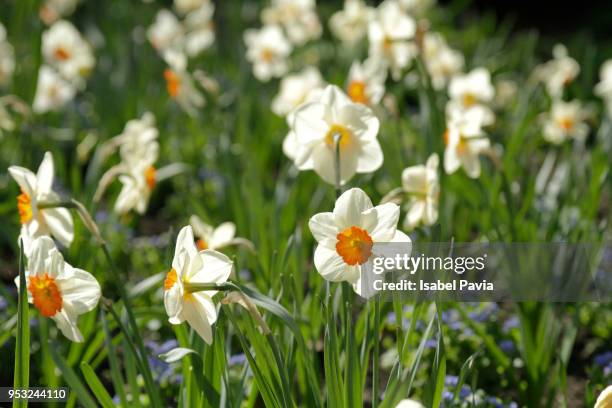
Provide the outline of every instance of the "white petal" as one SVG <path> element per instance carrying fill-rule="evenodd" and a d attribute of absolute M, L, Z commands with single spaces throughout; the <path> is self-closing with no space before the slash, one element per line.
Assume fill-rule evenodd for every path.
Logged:
<path fill-rule="evenodd" d="M 329 212 L 319 213 L 310 218 L 309 223 L 309 228 L 311 232 L 315 239 L 319 242 L 325 239 L 335 239 L 338 233 L 338 229 L 336 226 L 333 213 Z"/>
<path fill-rule="evenodd" d="M 74 236 L 74 226 L 72 217 L 68 209 L 64 208 L 49 208 L 41 210 L 41 213 L 49 230 L 53 236 L 66 246 L 69 246 L 73 240 Z"/>
<path fill-rule="evenodd" d="M 353 282 L 359 277 L 359 269 L 346 264 L 334 249 L 330 249 L 322 245 L 318 245 L 314 254 L 314 263 L 317 270 L 324 279 L 334 282 L 346 281 Z"/>
<path fill-rule="evenodd" d="M 27 269 L 29 274 L 34 275 L 43 275 L 46 271 L 46 260 L 49 256 L 51 249 L 55 249 L 55 245 L 51 237 L 43 236 L 33 240 L 31 243 L 31 255 L 28 261 L 28 265 Z"/>
<path fill-rule="evenodd" d="M 400 214 L 400 210 L 399 206 L 393 203 L 386 203 L 375 207 L 371 211 L 376 212 L 376 224 L 373 230 L 370 230 L 369 232 L 374 242 L 386 242 L 392 239 L 395 233 Z"/>
<path fill-rule="evenodd" d="M 424 217 L 426 206 L 424 200 L 414 200 L 411 204 L 405 219 L 404 224 L 404 228 L 408 230 L 414 229 L 421 221 Z"/>
<path fill-rule="evenodd" d="M 72 306 L 76 314 L 83 314 L 95 308 L 101 295 L 101 291 L 100 286 L 96 279 L 88 272 L 77 268 L 73 268 L 66 264 L 65 269 L 71 269 L 65 278 L 56 279 L 64 302 L 69 302 Z"/>
<path fill-rule="evenodd" d="M 364 191 L 358 188 L 352 188 L 343 193 L 337 200 L 333 211 L 335 222 L 339 229 L 342 229 L 353 226 L 360 226 L 362 221 L 362 213 L 374 207 L 373 206 L 371 200 Z"/>
<path fill-rule="evenodd" d="M 83 337 L 77 325 L 76 318 L 77 320 L 77 315 L 72 308 L 71 304 L 65 304 L 60 311 L 55 314 L 52 318 L 56 323 L 61 332 L 70 340 L 76 342 L 83 342 Z"/>
<path fill-rule="evenodd" d="M 402 173 L 402 184 L 403 188 L 406 192 L 413 193 L 425 194 L 427 191 L 427 170 L 425 166 L 421 165 L 405 168 Z"/>
<path fill-rule="evenodd" d="M 290 131 L 286 136 L 283 141 L 283 146 L 282 144 L 283 151 L 286 156 L 292 160 L 295 160 L 297 152 L 298 146 L 297 138 L 294 131 Z"/>
<path fill-rule="evenodd" d="M 32 198 L 36 198 L 37 182 L 36 177 L 33 172 L 26 168 L 19 166 L 11 166 L 7 169 L 11 175 L 18 184 L 22 190 L 26 193 Z"/>
<path fill-rule="evenodd" d="M 54 177 L 54 164 L 52 155 L 50 152 L 46 152 L 37 172 L 37 185 L 38 193 L 42 194 L 51 192 L 52 185 Z"/>
<path fill-rule="evenodd" d="M 211 323 L 216 322 L 216 310 L 214 304 L 210 298 L 200 293 L 193 293 L 184 304 L 181 314 L 182 316 L 188 323 L 200 336 L 207 344 L 211 345 L 213 340 Z"/>
<path fill-rule="evenodd" d="M 456 151 L 451 145 L 448 145 L 445 151 L 444 158 L 444 169 L 447 174 L 451 174 L 455 172 L 461 165 L 461 161 L 460 161 Z"/>
<path fill-rule="evenodd" d="M 234 223 L 230 222 L 224 222 L 217 227 L 214 231 L 211 239 L 209 244 L 210 248 L 220 248 L 229 244 L 230 242 L 235 236 L 236 227 Z"/>
<path fill-rule="evenodd" d="M 215 283 L 220 284 L 226 282 L 232 272 L 233 264 L 231 260 L 225 255 L 217 251 L 211 249 L 207 249 L 198 253 L 202 260 L 202 267 L 198 270 L 192 270 L 192 274 L 188 278 L 189 283 Z"/>
<path fill-rule="evenodd" d="M 467 175 L 471 178 L 478 178 L 481 172 L 481 168 L 480 161 L 478 155 L 464 154 L 466 155 L 461 156 L 461 161 L 464 169 Z"/>
<path fill-rule="evenodd" d="M 173 268 L 178 272 L 176 273 L 182 273 L 186 265 L 182 262 L 179 262 L 181 252 L 185 252 L 189 259 L 195 257 L 198 252 L 195 243 L 192 227 L 190 226 L 184 226 L 179 232 L 177 237 L 175 250 L 174 259 L 172 263 Z"/>
<path fill-rule="evenodd" d="M 164 291 L 164 306 L 167 313 L 170 319 L 169 319 L 172 324 L 178 324 L 182 321 L 177 318 L 179 317 L 183 308 L 183 298 L 184 294 L 183 289 L 183 285 L 179 279 L 170 289 Z"/>
<path fill-rule="evenodd" d="M 377 140 L 369 140 L 371 141 L 362 142 L 361 148 L 361 152 L 359 154 L 356 171 L 359 173 L 370 173 L 375 171 L 381 167 L 383 163 L 384 159 L 382 150 Z"/>

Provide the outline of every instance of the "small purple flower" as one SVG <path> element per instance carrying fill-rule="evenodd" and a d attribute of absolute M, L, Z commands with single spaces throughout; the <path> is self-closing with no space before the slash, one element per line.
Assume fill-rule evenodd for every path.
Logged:
<path fill-rule="evenodd" d="M 499 343 L 499 345 L 502 350 L 503 351 L 508 354 L 513 353 L 515 350 L 515 346 L 513 341 L 508 339 L 509 340 L 504 340 Z"/>
<path fill-rule="evenodd" d="M 595 364 L 601 367 L 604 367 L 612 363 L 612 351 L 606 351 L 608 352 L 601 353 L 595 356 L 593 360 Z"/>
<path fill-rule="evenodd" d="M 520 323 L 520 319 L 516 316 L 512 316 L 503 323 L 502 332 L 507 333 L 513 329 L 519 327 Z"/>
<path fill-rule="evenodd" d="M 8 304 L 7 300 L 4 297 L 0 296 L 0 311 L 1 311 L 5 310 Z"/>
<path fill-rule="evenodd" d="M 240 353 L 230 356 L 230 357 L 228 362 L 229 366 L 242 365 L 246 362 L 246 357 L 244 353 Z"/>

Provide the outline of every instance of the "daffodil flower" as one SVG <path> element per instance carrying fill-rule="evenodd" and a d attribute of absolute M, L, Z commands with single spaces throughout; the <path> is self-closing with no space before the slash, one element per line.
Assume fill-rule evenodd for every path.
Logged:
<path fill-rule="evenodd" d="M 406 399 L 402 400 L 397 404 L 395 408 L 424 408 L 424 407 L 420 402 L 410 399 Z"/>
<path fill-rule="evenodd" d="M 316 92 L 324 86 L 324 82 L 318 69 L 314 67 L 306 67 L 300 72 L 296 74 L 286 76 L 281 80 L 279 92 L 272 101 L 271 108 L 274 113 L 280 116 L 286 116 L 302 104 L 309 100 L 309 96 L 314 92 Z"/>
<path fill-rule="evenodd" d="M 217 318 L 217 312 L 215 304 L 212 298 L 218 291 L 212 290 L 192 292 L 189 288 L 189 284 L 221 284 L 226 282 L 232 271 L 232 263 L 228 257 L 216 251 L 209 249 L 198 252 L 194 239 L 193 232 L 190 225 L 182 228 L 178 235 L 172 267 L 167 274 L 164 283 L 164 305 L 171 324 L 179 324 L 185 321 L 209 344 L 213 343 L 212 326 Z"/>
<path fill-rule="evenodd" d="M 37 203 L 42 202 L 51 203 L 59 201 L 59 197 L 52 189 L 54 174 L 54 167 L 53 158 L 50 152 L 46 152 L 36 174 L 28 169 L 18 166 L 10 166 L 8 170 L 21 189 L 21 193 L 17 199 L 17 203 L 19 214 L 19 219 L 22 225 L 20 235 L 24 244 L 24 251 L 28 257 L 30 253 L 30 245 L 33 239 L 50 234 L 67 246 L 72 242 L 74 235 L 73 219 L 69 211 L 65 208 L 39 208 Z"/>
<path fill-rule="evenodd" d="M 83 342 L 83 337 L 77 325 L 78 316 L 94 309 L 98 302 L 101 295 L 100 285 L 97 281 L 89 272 L 73 267 L 65 261 L 50 237 L 43 236 L 36 239 L 32 242 L 32 253 L 29 259 L 26 274 L 28 301 L 34 305 L 44 317 L 53 319 L 62 333 L 70 340 L 76 342 Z M 19 276 L 14 281 L 19 288 Z"/>
<path fill-rule="evenodd" d="M 166 81 L 166 86 L 169 96 L 187 113 L 192 116 L 196 115 L 199 108 L 201 108 L 205 103 L 204 97 L 196 85 L 190 74 L 186 70 L 174 68 L 167 68 L 163 74 Z"/>
<path fill-rule="evenodd" d="M 450 100 L 446 106 L 447 116 L 460 115 L 471 110 L 479 110 L 478 116 L 482 116 L 482 125 L 486 126 L 492 124 L 495 118 L 493 111 L 486 105 L 493 100 L 495 93 L 495 89 L 491 81 L 491 77 L 489 71 L 484 68 L 477 68 L 466 74 L 454 76 L 451 80 L 448 89 Z"/>
<path fill-rule="evenodd" d="M 192 215 L 190 218 L 190 224 L 197 238 L 196 245 L 200 250 L 211 249 L 219 249 L 232 244 L 235 237 L 236 225 L 231 222 L 225 222 L 221 224 L 216 228 L 203 222 L 198 216 Z"/>
<path fill-rule="evenodd" d="M 322 33 L 322 28 L 316 12 L 316 0 L 272 0 L 270 6 L 261 11 L 261 20 L 267 25 L 277 25 L 282 26 L 292 44 L 298 45 L 303 45 L 308 41 L 318 38 Z"/>
<path fill-rule="evenodd" d="M 459 52 L 449 47 L 445 39 L 440 33 L 432 32 L 428 32 L 424 34 L 422 50 L 423 61 L 428 72 L 431 78 L 432 86 L 436 89 L 440 90 L 444 88 L 451 78 L 459 74 L 463 68 L 464 64 L 464 56 Z"/>
<path fill-rule="evenodd" d="M 594 408 L 612 408 L 612 385 L 609 385 L 603 390 L 597 399 Z"/>
<path fill-rule="evenodd" d="M 367 32 L 368 23 L 374 17 L 374 9 L 370 7 L 362 0 L 345 0 L 343 9 L 333 14 L 329 21 L 329 26 L 333 34 L 343 42 L 348 45 L 353 45 L 364 38 Z"/>
<path fill-rule="evenodd" d="M 245 31 L 244 36 L 244 40 L 247 47 L 246 59 L 253 64 L 253 74 L 258 80 L 266 82 L 275 77 L 279 77 L 285 74 L 288 70 L 287 58 L 292 50 L 292 47 L 285 37 L 281 28 L 277 25 L 267 25 L 259 30 L 251 29 Z"/>
<path fill-rule="evenodd" d="M 566 86 L 570 84 L 580 73 L 580 66 L 577 61 L 568 55 L 567 48 L 561 44 L 556 44 L 553 49 L 553 59 L 536 67 L 533 75 L 535 79 L 544 83 L 547 91 L 551 98 L 556 99 L 561 97 Z"/>
<path fill-rule="evenodd" d="M 56 111 L 60 109 L 73 99 L 76 93 L 76 88 L 69 82 L 63 78 L 52 68 L 46 65 L 42 65 L 39 70 L 38 75 L 37 85 L 32 108 L 35 113 L 45 113 L 51 111 Z"/>
<path fill-rule="evenodd" d="M 373 247 L 375 243 L 395 242 L 412 242 L 406 234 L 396 229 L 400 213 L 399 205 L 388 203 L 374 207 L 369 197 L 361 189 L 353 188 L 343 193 L 336 201 L 333 212 L 318 213 L 309 220 L 309 227 L 318 244 L 314 254 L 314 263 L 317 270 L 325 280 L 336 282 L 344 281 L 352 284 L 355 292 L 364 297 L 368 297 L 362 286 L 362 266 L 369 260 L 373 253 Z"/>
<path fill-rule="evenodd" d="M 285 151 L 290 150 L 288 156 L 293 159 L 294 163 L 299 170 L 308 170 L 313 169 L 323 180 L 331 184 L 335 183 L 336 173 L 335 164 L 335 138 L 340 137 L 338 142 L 340 159 L 340 183 L 344 184 L 356 173 L 369 173 L 378 169 L 383 164 L 383 154 L 377 139 L 379 127 L 379 121 L 368 106 L 352 102 L 338 87 L 329 84 L 317 100 L 302 105 L 294 113 L 291 131 L 294 139 L 285 146 Z"/>
<path fill-rule="evenodd" d="M 447 128 L 444 134 L 444 139 L 446 146 L 444 156 L 444 168 L 447 174 L 452 174 L 462 166 L 469 178 L 479 178 L 481 171 L 481 167 L 479 159 L 479 155 L 489 149 L 490 145 L 489 139 L 485 137 L 482 127 L 485 117 L 483 111 L 471 109 L 463 114 L 448 120 Z"/>
<path fill-rule="evenodd" d="M 402 173 L 402 183 L 403 191 L 409 194 L 410 198 L 407 208 L 407 214 L 404 223 L 405 230 L 411 230 L 421 223 L 428 226 L 434 224 L 438 218 L 439 182 L 438 170 L 439 160 L 438 155 L 434 153 L 428 159 L 426 165 L 417 165 L 406 168 Z"/>
<path fill-rule="evenodd" d="M 119 179 L 123 186 L 115 203 L 115 211 L 119 214 L 123 214 L 133 209 L 140 214 L 145 214 L 151 194 L 155 187 L 157 182 L 157 171 L 154 166 L 154 162 L 144 161 L 129 168 L 128 172 L 120 175 Z"/>
<path fill-rule="evenodd" d="M 559 101 L 554 101 L 549 114 L 547 115 L 543 130 L 543 136 L 546 141 L 558 145 L 571 138 L 578 140 L 584 140 L 588 134 L 589 128 L 585 121 L 588 115 L 586 110 L 582 106 L 580 102 L 576 100 L 568 102 Z"/>
<path fill-rule="evenodd" d="M 387 75 L 386 70 L 386 66 L 381 61 L 373 59 L 369 59 L 362 63 L 355 61 L 351 66 L 349 72 L 346 89 L 348 95 L 353 102 L 373 106 L 378 104 L 384 95 L 385 91 L 385 83 Z"/>
<path fill-rule="evenodd" d="M 608 116 L 612 118 L 612 59 L 608 59 L 608 60 L 604 62 L 600 69 L 600 82 L 596 85 L 595 90 L 595 94 L 602 98 L 604 100 L 606 107 Z"/>

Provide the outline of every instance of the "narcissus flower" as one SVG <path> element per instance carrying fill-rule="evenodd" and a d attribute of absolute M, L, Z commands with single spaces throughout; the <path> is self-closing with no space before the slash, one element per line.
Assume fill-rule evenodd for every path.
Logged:
<path fill-rule="evenodd" d="M 464 75 L 458 75 L 452 78 L 448 89 L 450 100 L 447 105 L 447 115 L 456 115 L 469 110 L 479 110 L 485 126 L 493 123 L 494 119 L 494 115 L 491 109 L 486 105 L 493 100 L 495 93 L 495 89 L 491 81 L 491 77 L 489 71 L 484 68 L 477 68 Z"/>
<path fill-rule="evenodd" d="M 444 155 L 444 168 L 447 174 L 452 174 L 462 166 L 467 175 L 472 178 L 479 178 L 481 171 L 481 167 L 479 159 L 479 155 L 489 149 L 490 143 L 482 129 L 485 118 L 482 111 L 471 109 L 464 114 L 451 118 L 447 122 L 447 127 L 444 137 L 446 147 Z"/>
<path fill-rule="evenodd" d="M 233 244 L 236 228 L 235 224 L 231 222 L 225 222 L 221 224 L 216 228 L 203 222 L 198 216 L 192 215 L 190 218 L 190 224 L 197 238 L 196 245 L 200 250 L 211 249 L 219 249 Z"/>
<path fill-rule="evenodd" d="M 353 45 L 364 38 L 367 32 L 368 23 L 374 17 L 374 9 L 370 7 L 362 0 L 345 0 L 343 9 L 333 14 L 329 21 L 330 28 L 333 34 L 343 42 L 349 45 Z"/>
<path fill-rule="evenodd" d="M 154 23 L 147 29 L 147 37 L 155 49 L 162 51 L 170 47 L 175 46 L 183 40 L 183 28 L 179 20 L 171 11 L 164 9 L 157 12 Z"/>
<path fill-rule="evenodd" d="M 78 316 L 94 309 L 101 295 L 100 286 L 97 281 L 89 272 L 73 267 L 65 261 L 53 242 L 51 238 L 43 236 L 36 239 L 32 242 L 32 253 L 29 259 L 26 274 L 26 279 L 29 303 L 33 304 L 43 316 L 53 319 L 62 333 L 69 339 L 75 342 L 83 342 L 83 337 L 77 325 Z M 14 281 L 19 288 L 19 276 Z"/>
<path fill-rule="evenodd" d="M 259 30 L 251 29 L 245 31 L 244 36 L 244 40 L 247 47 L 246 57 L 253 65 L 253 71 L 254 75 L 258 80 L 266 82 L 274 77 L 279 77 L 283 75 L 287 72 L 288 68 L 287 58 L 291 51 L 292 47 L 285 37 L 281 29 L 278 25 L 268 25 Z"/>
<path fill-rule="evenodd" d="M 148 156 L 144 156 L 138 161 L 124 163 L 126 170 L 118 177 L 123 186 L 115 203 L 115 211 L 119 214 L 123 214 L 133 209 L 140 214 L 145 214 L 152 193 L 157 183 L 157 171 L 155 167 L 155 163 L 157 159 L 159 147 L 156 141 L 149 144 L 152 148 L 146 152 Z"/>
<path fill-rule="evenodd" d="M 0 85 L 7 83 L 12 76 L 15 66 L 14 54 L 14 50 L 12 46 L 6 39 L 6 30 L 4 26 L 0 22 Z"/>
<path fill-rule="evenodd" d="M 597 399 L 596 404 L 595 402 L 594 408 L 612 408 L 612 385 L 610 385 L 603 390 Z"/>
<path fill-rule="evenodd" d="M 580 102 L 576 100 L 570 102 L 558 101 L 553 101 L 550 113 L 547 115 L 543 130 L 543 136 L 546 141 L 555 144 L 560 144 L 571 138 L 579 140 L 584 140 L 588 134 L 589 128 L 585 121 L 589 113 L 582 107 Z"/>
<path fill-rule="evenodd" d="M 203 338 L 206 343 L 211 344 L 213 339 L 211 326 L 217 320 L 217 311 L 212 298 L 218 291 L 213 290 L 190 292 L 188 284 L 221 284 L 226 282 L 232 271 L 232 263 L 228 257 L 216 251 L 209 249 L 198 252 L 195 244 L 192 229 L 189 225 L 182 228 L 178 235 L 174 257 L 171 269 L 167 274 L 164 283 L 164 304 L 171 324 L 179 324 L 185 321 Z"/>
<path fill-rule="evenodd" d="M 262 10 L 261 18 L 265 25 L 275 25 L 282 26 L 292 44 L 298 45 L 302 45 L 308 41 L 320 37 L 322 30 L 316 11 L 316 4 L 315 0 L 271 0 L 271 6 Z"/>
<path fill-rule="evenodd" d="M 430 8 L 436 3 L 436 0 L 397 0 L 399 4 L 405 11 L 411 15 L 418 16 L 422 15 Z"/>
<path fill-rule="evenodd" d="M 595 93 L 604 100 L 607 110 L 608 116 L 612 117 L 612 58 L 603 63 L 600 69 L 600 82 L 596 85 L 595 89 Z"/>
<path fill-rule="evenodd" d="M 410 399 L 404 399 L 399 402 L 396 406 L 396 408 L 424 408 L 424 407 L 420 402 Z"/>
<path fill-rule="evenodd" d="M 95 64 L 95 59 L 91 47 L 82 37 L 78 30 L 69 22 L 64 20 L 61 20 L 54 23 L 48 30 L 43 33 L 42 40 L 42 52 L 46 62 L 50 65 L 57 69 L 60 74 L 67 80 L 78 86 L 83 84 L 81 78 L 89 75 Z"/>
<path fill-rule="evenodd" d="M 182 14 L 186 14 L 194 11 L 199 9 L 204 6 L 210 4 L 210 0 L 174 0 L 174 7 L 178 13 Z"/>
<path fill-rule="evenodd" d="M 313 170 L 325 181 L 334 185 L 336 176 L 335 161 L 335 138 L 339 136 L 340 172 L 340 183 L 345 183 L 356 173 L 369 173 L 378 169 L 383 164 L 383 154 L 377 139 L 379 122 L 369 107 L 352 102 L 337 86 L 328 85 L 317 100 L 302 105 L 294 112 L 291 130 L 294 138 L 292 142 L 285 146 L 289 152 L 288 156 L 292 159 L 299 170 Z"/>
<path fill-rule="evenodd" d="M 580 67 L 577 61 L 568 55 L 567 48 L 561 44 L 557 44 L 553 49 L 553 59 L 543 64 L 537 66 L 534 71 L 534 78 L 544 83 L 547 91 L 552 98 L 556 99 L 562 96 L 564 88 L 574 80 L 580 72 Z"/>
<path fill-rule="evenodd" d="M 10 166 L 8 170 L 21 189 L 21 193 L 17 199 L 19 218 L 22 225 L 21 234 L 24 244 L 24 252 L 29 256 L 32 240 L 38 237 L 50 234 L 67 247 L 72 242 L 74 235 L 73 219 L 69 211 L 64 208 L 38 208 L 38 202 L 54 203 L 59 201 L 59 197 L 52 189 L 54 174 L 53 158 L 50 152 L 46 152 L 36 174 L 28 169 L 18 166 Z"/>
<path fill-rule="evenodd" d="M 164 77 L 166 81 L 166 85 L 167 91 L 170 97 L 179 104 L 180 107 L 188 114 L 193 116 L 197 114 L 198 109 L 204 105 L 205 101 L 204 97 L 200 91 L 196 86 L 190 74 L 184 70 L 173 68 L 167 68 L 164 72 Z"/>
<path fill-rule="evenodd" d="M 310 94 L 317 91 L 323 87 L 324 82 L 318 69 L 313 67 L 306 67 L 299 73 L 286 76 L 281 80 L 279 93 L 275 97 L 272 102 L 271 108 L 274 113 L 280 116 L 286 116 L 303 103 L 307 101 Z"/>
<path fill-rule="evenodd" d="M 79 0 L 46 0 L 39 10 L 39 14 L 41 19 L 45 24 L 49 25 L 51 24 L 60 18 L 68 16 L 73 13 L 76 8 L 77 4 Z"/>
<path fill-rule="evenodd" d="M 401 9 L 397 2 L 392 0 L 386 0 L 377 7 L 375 15 L 375 18 L 371 20 L 368 27 L 369 57 L 375 59 L 384 59 L 391 70 L 393 79 L 398 80 L 401 76 L 401 72 L 411 61 L 417 51 L 415 44 L 411 41 L 415 35 L 416 31 L 416 25 L 413 19 Z"/>
<path fill-rule="evenodd" d="M 114 143 L 118 145 L 122 161 L 126 163 L 133 163 L 141 161 L 143 158 L 154 157 L 159 147 L 157 143 L 159 132 L 155 125 L 155 117 L 151 112 L 145 112 L 140 119 L 133 119 L 128 121 L 125 126 L 123 132 L 114 138 Z"/>
<path fill-rule="evenodd" d="M 409 194 L 410 198 L 407 207 L 407 214 L 404 223 L 405 230 L 411 230 L 420 224 L 429 226 L 434 224 L 438 218 L 439 184 L 438 168 L 439 162 L 438 155 L 434 153 L 428 159 L 426 165 L 417 165 L 406 168 L 402 173 L 402 187 L 404 192 Z"/>
<path fill-rule="evenodd" d="M 187 15 L 184 20 L 185 34 L 185 52 L 191 57 L 196 56 L 213 44 L 215 39 L 215 35 L 213 22 L 214 4 L 207 1 L 199 8 L 194 10 Z"/>
<path fill-rule="evenodd" d="M 423 47 L 422 51 L 424 64 L 431 78 L 432 86 L 437 90 L 443 89 L 451 78 L 457 75 L 462 71 L 464 64 L 464 56 L 459 52 L 449 47 L 445 39 L 440 33 L 432 32 L 427 32 L 423 38 Z"/>
<path fill-rule="evenodd" d="M 37 113 L 45 113 L 51 111 L 56 111 L 60 109 L 73 99 L 76 93 L 76 89 L 72 84 L 61 77 L 55 70 L 48 66 L 44 65 L 39 68 L 37 86 L 33 104 L 33 111 Z"/>
<path fill-rule="evenodd" d="M 397 229 L 400 212 L 399 208 L 396 204 L 388 203 L 374 207 L 369 197 L 361 189 L 353 188 L 343 193 L 336 201 L 333 212 L 318 213 L 309 220 L 309 227 L 318 244 L 315 250 L 314 259 L 315 267 L 325 280 L 336 282 L 346 281 L 352 284 L 355 291 L 361 295 L 366 295 L 362 290 L 362 267 L 372 256 L 374 243 L 395 242 L 411 242 L 409 237 Z"/>
<path fill-rule="evenodd" d="M 356 61 L 352 64 L 349 72 L 346 89 L 348 95 L 353 102 L 373 106 L 378 104 L 384 95 L 385 91 L 385 83 L 387 75 L 386 70 L 386 66 L 380 61 L 373 59 L 369 59 L 362 63 Z"/>

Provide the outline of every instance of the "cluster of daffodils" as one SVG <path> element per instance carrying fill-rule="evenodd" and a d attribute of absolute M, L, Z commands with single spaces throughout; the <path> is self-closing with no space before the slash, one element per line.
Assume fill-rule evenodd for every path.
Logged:
<path fill-rule="evenodd" d="M 244 41 L 247 47 L 246 58 L 253 66 L 253 75 L 259 80 L 265 82 L 272 78 L 281 77 L 289 71 L 289 57 L 294 47 L 303 45 L 310 40 L 320 37 L 322 30 L 316 11 L 316 5 L 314 0 L 272 0 L 272 4 L 261 12 L 261 19 L 264 24 L 260 29 L 247 29 L 244 34 Z"/>
<path fill-rule="evenodd" d="M 175 10 L 182 20 L 174 13 L 167 9 L 163 9 L 158 12 L 154 21 L 147 31 L 147 36 L 151 44 L 159 53 L 168 65 L 164 73 L 169 96 L 178 103 L 181 108 L 192 116 L 204 105 L 205 100 L 192 75 L 187 69 L 188 63 L 188 58 L 196 57 L 213 45 L 215 38 L 213 19 L 214 5 L 211 0 L 174 0 L 174 6 Z"/>
<path fill-rule="evenodd" d="M 21 193 L 17 198 L 18 213 L 21 224 L 20 242 L 27 259 L 27 264 L 25 280 L 27 285 L 28 301 L 33 304 L 43 316 L 53 319 L 62 333 L 72 341 L 82 342 L 83 338 L 77 326 L 77 317 L 95 308 L 101 295 L 99 284 L 91 274 L 66 263 L 51 236 L 65 246 L 69 246 L 74 237 L 73 219 L 66 208 L 57 207 L 60 198 L 52 189 L 54 174 L 54 165 L 51 153 L 47 152 L 36 174 L 24 167 L 12 166 L 7 170 L 20 187 Z M 15 281 L 18 286 L 20 282 L 18 276 Z"/>
<path fill-rule="evenodd" d="M 588 134 L 589 128 L 586 122 L 590 114 L 579 100 L 564 101 L 564 92 L 568 85 L 572 83 L 580 72 L 580 67 L 577 61 L 570 56 L 565 46 L 558 44 L 553 49 L 553 59 L 536 67 L 532 76 L 538 81 L 543 82 L 547 93 L 551 100 L 550 110 L 542 116 L 543 125 L 542 132 L 544 140 L 555 145 L 559 145 L 569 140 L 584 141 Z"/>
<path fill-rule="evenodd" d="M 91 46 L 71 23 L 65 20 L 58 20 L 42 35 L 42 51 L 44 63 L 39 69 L 37 87 L 32 109 L 39 114 L 60 109 L 73 99 L 77 92 L 84 89 L 86 78 L 94 68 L 95 60 Z"/>

